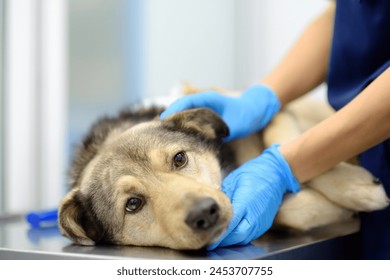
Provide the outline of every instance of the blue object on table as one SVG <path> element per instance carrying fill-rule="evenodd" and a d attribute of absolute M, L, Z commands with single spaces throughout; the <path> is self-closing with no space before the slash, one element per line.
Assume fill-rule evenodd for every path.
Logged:
<path fill-rule="evenodd" d="M 58 214 L 58 209 L 53 209 L 55 210 L 43 211 L 35 212 L 31 212 L 26 215 L 26 219 L 30 225 L 34 228 L 40 228 L 48 226 L 52 226 L 57 224 Z"/>

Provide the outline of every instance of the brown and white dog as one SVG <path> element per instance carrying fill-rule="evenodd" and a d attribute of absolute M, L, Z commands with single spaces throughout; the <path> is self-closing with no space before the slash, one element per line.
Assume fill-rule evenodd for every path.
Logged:
<path fill-rule="evenodd" d="M 221 118 L 208 109 L 193 109 L 177 113 L 163 120 L 158 117 L 161 110 L 156 109 L 123 111 L 116 116 L 103 118 L 95 123 L 76 151 L 71 169 L 71 189 L 62 201 L 59 211 L 59 224 L 63 234 L 78 244 L 91 245 L 102 243 L 143 246 L 158 246 L 176 249 L 199 249 L 216 241 L 226 229 L 232 216 L 232 208 L 229 200 L 220 189 L 222 179 L 229 172 L 247 160 L 256 156 L 271 143 L 288 141 L 326 116 L 327 109 L 313 108 L 313 102 L 307 107 L 308 100 L 300 100 L 281 111 L 263 132 L 229 143 L 224 143 L 222 139 L 228 135 L 228 128 Z M 299 193 L 286 195 L 274 224 L 301 230 L 305 230 L 350 219 L 355 211 L 372 211 L 386 207 L 389 201 L 382 187 L 369 172 L 358 166 L 343 163 L 304 185 Z"/>

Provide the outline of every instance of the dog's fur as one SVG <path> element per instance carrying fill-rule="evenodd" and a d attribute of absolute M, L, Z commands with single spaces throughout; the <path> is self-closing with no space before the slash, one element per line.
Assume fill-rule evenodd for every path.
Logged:
<path fill-rule="evenodd" d="M 92 128 L 76 151 L 71 171 L 71 190 L 62 201 L 59 212 L 59 223 L 62 233 L 78 244 L 89 245 L 100 243 L 146 246 L 159 246 L 177 249 L 199 249 L 217 240 L 225 230 L 232 216 L 231 203 L 220 189 L 222 179 L 230 171 L 261 152 L 264 147 L 276 142 L 288 141 L 315 123 L 326 117 L 323 109 L 308 111 L 306 105 L 300 106 L 298 102 L 280 113 L 262 134 L 255 134 L 245 139 L 229 143 L 221 141 L 229 133 L 226 124 L 214 113 L 207 109 L 193 109 L 177 113 L 163 120 L 158 117 L 161 110 L 154 109 L 125 111 L 114 117 L 101 119 Z M 382 186 L 373 180 L 372 175 L 362 168 L 343 163 L 309 182 L 296 194 L 287 195 L 275 220 L 275 224 L 303 230 L 349 219 L 355 211 L 370 211 L 386 207 L 388 200 Z"/>
<path fill-rule="evenodd" d="M 72 182 L 72 189 L 64 199 L 60 208 L 59 221 L 62 232 L 77 243 L 87 245 L 104 242 L 108 243 L 150 246 L 161 246 L 179 249 L 198 249 L 216 240 L 226 228 L 232 215 L 230 203 L 227 197 L 219 190 L 222 178 L 221 166 L 228 169 L 227 163 L 232 161 L 225 158 L 233 155 L 222 144 L 221 138 L 227 136 L 228 130 L 225 124 L 216 114 L 206 109 L 195 109 L 176 114 L 164 120 L 160 120 L 156 110 L 135 113 L 123 112 L 118 117 L 102 119 L 93 127 L 76 153 L 71 172 Z M 190 228 L 191 215 L 198 207 L 202 207 L 212 200 L 209 211 L 215 211 L 216 223 L 209 227 L 201 225 L 209 221 L 200 219 L 192 222 L 200 223 L 199 228 Z M 126 205 L 131 198 L 142 199 L 142 205 L 137 211 L 131 212 L 126 210 Z M 175 166 L 175 156 L 180 153 L 185 154 L 186 162 L 183 166 Z"/>

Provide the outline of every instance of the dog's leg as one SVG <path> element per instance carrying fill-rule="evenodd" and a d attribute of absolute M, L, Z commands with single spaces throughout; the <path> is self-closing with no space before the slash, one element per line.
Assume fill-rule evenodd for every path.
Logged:
<path fill-rule="evenodd" d="M 271 122 L 263 132 L 264 142 L 265 146 L 268 147 L 274 143 L 283 144 L 288 142 L 299 136 L 301 132 L 297 124 L 297 120 L 295 119 L 294 115 L 287 111 L 282 111 L 273 118 Z"/>
<path fill-rule="evenodd" d="M 372 175 L 368 171 L 361 167 L 345 163 L 340 163 L 335 167 L 310 181 L 307 185 L 321 193 L 331 201 L 343 207 L 357 211 L 372 211 L 382 209 L 389 205 L 389 201 L 382 185 L 374 179 Z"/>
<path fill-rule="evenodd" d="M 306 231 L 316 227 L 345 221 L 351 219 L 353 215 L 352 211 L 343 208 L 333 203 L 316 191 L 308 188 L 304 188 L 300 192 L 293 194 L 288 194 L 286 195 L 275 219 L 275 225 L 279 225 L 284 226 L 302 231 Z"/>
<path fill-rule="evenodd" d="M 302 132 L 307 130 L 329 117 L 335 113 L 334 109 L 328 104 L 326 102 L 318 100 L 313 97 L 309 95 L 308 96 L 304 96 L 297 99 L 290 103 L 286 106 L 286 110 L 292 113 L 295 117 L 298 125 L 301 131 Z"/>
<path fill-rule="evenodd" d="M 236 162 L 235 161 L 236 166 L 241 166 L 240 165 L 257 156 L 263 151 L 264 145 L 262 142 L 262 137 L 261 133 L 255 133 L 253 134 L 252 134 L 247 137 L 235 140 L 229 143 L 229 145 L 234 152 L 235 156 Z"/>

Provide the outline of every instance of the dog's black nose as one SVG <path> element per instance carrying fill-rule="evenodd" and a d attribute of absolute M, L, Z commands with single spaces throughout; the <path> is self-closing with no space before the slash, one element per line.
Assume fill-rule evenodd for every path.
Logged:
<path fill-rule="evenodd" d="M 218 220 L 219 216 L 219 207 L 213 198 L 204 198 L 197 201 L 192 207 L 189 212 L 185 221 L 187 225 L 189 225 L 192 229 L 197 230 L 206 230 L 214 226 Z"/>

